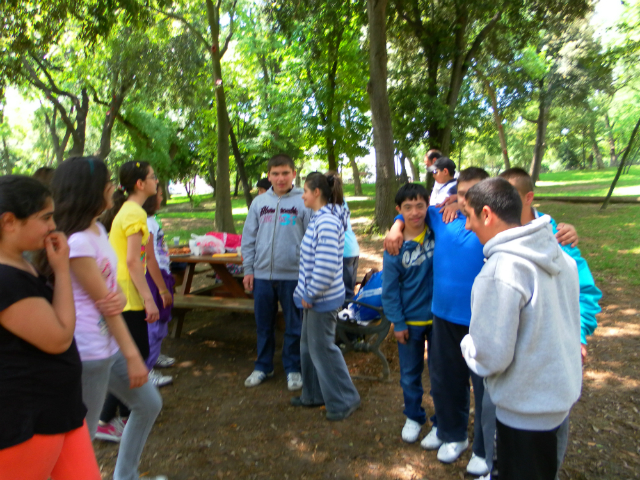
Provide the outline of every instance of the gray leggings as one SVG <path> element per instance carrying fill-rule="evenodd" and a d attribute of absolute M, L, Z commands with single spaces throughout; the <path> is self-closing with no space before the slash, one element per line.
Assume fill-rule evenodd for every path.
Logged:
<path fill-rule="evenodd" d="M 143 448 L 153 425 L 162 407 L 162 400 L 157 388 L 149 382 L 138 388 L 130 389 L 126 360 L 119 350 L 117 353 L 106 359 L 82 362 L 83 369 L 82 376 L 83 401 L 88 410 L 86 418 L 91 438 L 95 437 L 100 413 L 106 397 L 107 391 L 112 393 L 132 410 L 124 430 L 120 445 L 114 473 L 114 480 L 138 480 L 138 466 Z"/>

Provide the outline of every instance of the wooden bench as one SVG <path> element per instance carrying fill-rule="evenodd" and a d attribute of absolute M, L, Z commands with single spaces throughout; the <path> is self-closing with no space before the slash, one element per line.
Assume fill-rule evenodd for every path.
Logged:
<path fill-rule="evenodd" d="M 188 311 L 196 309 L 200 309 L 226 311 L 246 313 L 254 313 L 254 300 L 251 298 L 238 298 L 215 296 L 210 296 L 191 294 L 182 295 L 175 293 L 173 305 L 173 315 L 174 313 L 172 336 L 174 338 L 179 338 L 181 334 L 185 316 Z"/>
<path fill-rule="evenodd" d="M 371 379 L 378 380 L 387 381 L 390 373 L 388 361 L 380 349 L 381 344 L 385 339 L 390 331 L 391 323 L 385 316 L 382 308 L 373 306 L 357 301 L 353 300 L 347 303 L 354 303 L 369 308 L 378 312 L 381 318 L 378 320 L 374 320 L 367 325 L 360 325 L 354 322 L 338 321 L 336 329 L 337 337 L 346 346 L 342 349 L 344 353 L 351 351 L 369 352 L 374 354 L 381 360 L 383 368 L 383 374 L 379 377 L 367 377 L 361 376 L 356 378 L 371 380 Z M 354 341 L 350 339 L 348 333 L 355 335 L 359 338 L 364 336 L 364 340 L 358 340 Z"/>
<path fill-rule="evenodd" d="M 215 285 L 202 288 L 190 294 L 175 294 L 173 305 L 173 323 L 172 338 L 180 338 L 186 313 L 191 310 L 197 309 L 214 310 L 250 314 L 254 314 L 254 302 L 253 298 L 242 298 L 201 295 L 215 289 Z M 278 311 L 282 313 L 282 307 L 278 303 Z"/>

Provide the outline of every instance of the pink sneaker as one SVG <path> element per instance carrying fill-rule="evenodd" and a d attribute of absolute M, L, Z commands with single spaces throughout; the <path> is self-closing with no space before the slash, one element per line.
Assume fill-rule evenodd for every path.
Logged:
<path fill-rule="evenodd" d="M 98 425 L 95 437 L 96 439 L 118 443 L 121 441 L 122 434 L 126 423 L 127 419 L 122 420 L 121 418 L 115 418 L 105 425 Z"/>

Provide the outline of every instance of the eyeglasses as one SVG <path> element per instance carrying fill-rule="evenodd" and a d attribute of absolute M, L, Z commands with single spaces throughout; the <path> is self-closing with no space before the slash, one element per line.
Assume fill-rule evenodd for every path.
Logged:
<path fill-rule="evenodd" d="M 156 174 L 154 174 L 152 175 L 147 177 L 146 180 L 158 180 L 158 178 Z"/>

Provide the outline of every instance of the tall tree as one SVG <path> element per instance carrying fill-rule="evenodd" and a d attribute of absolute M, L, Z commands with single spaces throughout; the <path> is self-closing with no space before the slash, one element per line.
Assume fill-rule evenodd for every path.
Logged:
<path fill-rule="evenodd" d="M 375 221 L 377 225 L 382 231 L 391 227 L 395 213 L 393 198 L 397 187 L 394 163 L 394 155 L 393 136 L 391 118 L 387 88 L 387 50 L 386 27 L 386 14 L 387 0 L 368 0 L 369 40 L 369 55 L 370 77 L 368 88 L 373 126 L 373 140 L 376 157 L 376 188 Z"/>

